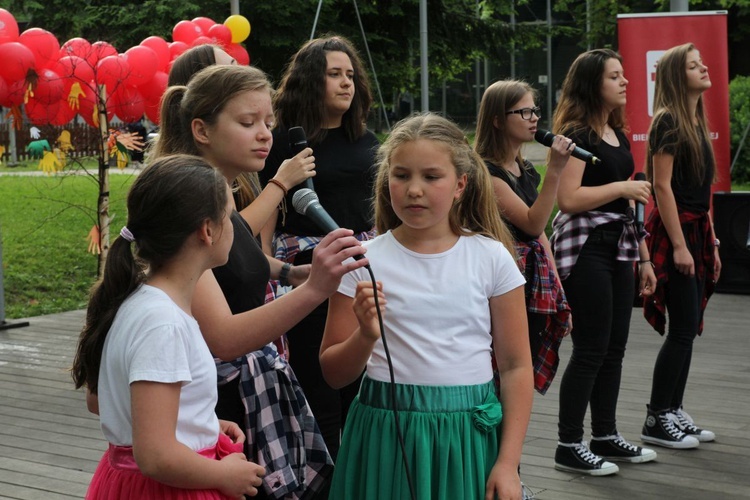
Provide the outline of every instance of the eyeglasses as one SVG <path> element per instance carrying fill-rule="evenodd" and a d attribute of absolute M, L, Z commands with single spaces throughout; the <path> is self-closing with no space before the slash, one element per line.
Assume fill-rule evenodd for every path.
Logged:
<path fill-rule="evenodd" d="M 523 108 L 506 112 L 506 114 L 520 114 L 523 120 L 531 120 L 532 116 L 532 113 L 536 115 L 539 119 L 541 116 L 541 108 L 537 106 L 533 108 Z"/>

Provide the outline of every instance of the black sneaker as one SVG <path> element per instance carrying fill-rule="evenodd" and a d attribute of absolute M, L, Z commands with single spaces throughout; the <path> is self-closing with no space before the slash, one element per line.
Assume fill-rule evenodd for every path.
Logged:
<path fill-rule="evenodd" d="M 657 455 L 655 451 L 647 448 L 642 448 L 634 445 L 628 442 L 618 433 L 617 434 L 599 438 L 593 436 L 590 448 L 592 452 L 607 460 L 635 463 L 642 463 L 651 461 L 656 459 Z"/>
<path fill-rule="evenodd" d="M 559 470 L 584 474 L 595 476 L 602 476 L 616 473 L 620 470 L 617 465 L 607 461 L 591 452 L 587 446 L 585 440 L 577 443 L 563 443 L 559 442 L 555 454 L 555 468 Z"/>
<path fill-rule="evenodd" d="M 693 436 L 701 442 L 710 442 L 715 440 L 715 433 L 711 431 L 697 427 L 694 423 L 693 419 L 681 407 L 671 412 L 673 420 L 678 427 L 689 436 Z"/>
<path fill-rule="evenodd" d="M 673 449 L 688 449 L 698 447 L 700 443 L 696 437 L 688 435 L 679 428 L 675 422 L 675 418 L 669 410 L 657 413 L 652 411 L 647 404 L 647 418 L 642 429 L 641 440 L 650 443 Z"/>

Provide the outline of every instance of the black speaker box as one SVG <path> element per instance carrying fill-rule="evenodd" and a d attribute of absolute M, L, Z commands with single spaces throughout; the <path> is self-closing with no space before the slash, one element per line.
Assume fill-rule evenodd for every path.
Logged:
<path fill-rule="evenodd" d="M 721 242 L 719 253 L 722 263 L 721 275 L 716 287 L 716 291 L 722 293 L 750 294 L 750 192 L 716 192 L 713 196 L 713 213 L 714 229 L 716 236 Z"/>

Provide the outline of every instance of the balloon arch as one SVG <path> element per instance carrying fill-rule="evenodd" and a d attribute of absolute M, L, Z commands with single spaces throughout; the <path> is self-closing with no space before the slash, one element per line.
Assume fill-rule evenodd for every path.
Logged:
<path fill-rule="evenodd" d="M 11 108 L 17 122 L 22 104 L 32 125 L 66 125 L 78 114 L 88 125 L 99 127 L 99 95 L 105 96 L 104 103 L 109 121 L 115 116 L 127 123 L 139 121 L 144 115 L 155 124 L 159 124 L 159 103 L 167 85 L 167 76 L 173 60 L 190 47 L 205 44 L 216 44 L 225 49 L 239 64 L 248 65 L 251 59 L 241 43 L 250 35 L 251 25 L 243 15 L 232 15 L 221 24 L 203 16 L 178 22 L 172 30 L 172 43 L 157 36 L 151 36 L 122 53 L 106 41 L 90 42 L 82 38 L 73 38 L 60 45 L 54 34 L 41 28 L 32 28 L 20 33 L 14 15 L 0 7 L 0 88 L 0 106 Z"/>

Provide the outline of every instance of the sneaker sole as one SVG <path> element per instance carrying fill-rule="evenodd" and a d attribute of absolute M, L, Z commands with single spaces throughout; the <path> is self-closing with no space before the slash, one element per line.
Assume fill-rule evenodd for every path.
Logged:
<path fill-rule="evenodd" d="M 629 457 L 617 457 L 602 455 L 598 455 L 607 461 L 614 462 L 637 463 L 644 463 L 652 461 L 658 457 L 656 451 L 651 453 L 645 454 L 637 456 Z"/>
<path fill-rule="evenodd" d="M 675 449 L 690 449 L 697 448 L 700 443 L 697 439 L 695 441 L 691 440 L 685 441 L 672 441 L 662 440 L 641 434 L 641 440 L 648 443 L 657 445 L 668 448 Z"/>
<path fill-rule="evenodd" d="M 577 468 L 555 463 L 554 468 L 561 471 L 577 473 L 592 476 L 604 476 L 614 474 L 619 471 L 619 467 L 615 466 L 601 469 L 583 469 Z"/>

